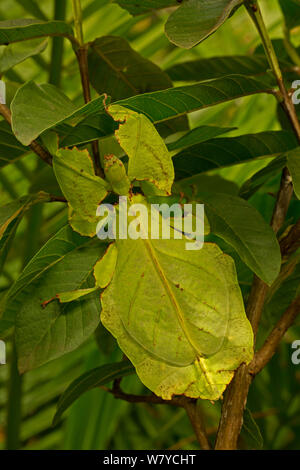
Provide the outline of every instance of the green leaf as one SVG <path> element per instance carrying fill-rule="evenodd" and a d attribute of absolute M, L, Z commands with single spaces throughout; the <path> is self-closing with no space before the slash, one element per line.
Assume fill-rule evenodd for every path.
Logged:
<path fill-rule="evenodd" d="M 48 193 L 54 196 L 63 197 L 63 194 L 58 183 L 52 167 L 48 165 L 43 165 L 40 171 L 35 172 L 35 176 L 31 178 L 31 184 L 29 190 L 30 193 L 34 193 L 37 192 L 42 191 L 43 188 Z"/>
<path fill-rule="evenodd" d="M 163 123 L 171 129 L 173 133 L 184 130 L 175 125 L 178 118 L 185 117 L 187 113 L 202 109 L 242 97 L 258 93 L 272 93 L 272 87 L 264 82 L 251 78 L 239 75 L 234 75 L 215 80 L 205 83 L 200 83 L 193 85 L 178 87 L 131 97 L 114 103 L 128 108 L 139 113 L 145 114 L 154 124 Z M 60 146 L 70 146 L 94 140 L 111 134 L 115 131 L 115 127 L 114 123 L 108 115 L 100 110 L 100 113 L 95 112 L 95 115 L 81 122 L 75 127 L 68 126 L 64 123 L 55 127 L 61 137 Z M 104 100 L 99 98 L 101 105 Z M 50 125 L 55 126 L 53 122 Z"/>
<path fill-rule="evenodd" d="M 134 368 L 129 361 L 122 361 L 122 362 L 111 364 L 106 364 L 103 366 L 90 370 L 72 382 L 70 385 L 60 398 L 57 406 L 57 410 L 53 420 L 53 425 L 55 426 L 64 412 L 66 410 L 83 394 L 92 389 L 105 385 L 114 380 L 134 373 Z"/>
<path fill-rule="evenodd" d="M 13 44 L 6 46 L 0 46 L 0 74 L 2 74 L 16 65 L 31 57 L 39 54 L 44 51 L 48 43 L 48 39 L 39 39 L 30 40 Z"/>
<path fill-rule="evenodd" d="M 133 15 L 138 15 L 151 12 L 156 9 L 160 9 L 178 5 L 178 0 L 143 0 L 143 2 L 137 2 L 137 0 L 113 0 L 114 3 L 118 3 L 120 6 L 128 11 Z"/>
<path fill-rule="evenodd" d="M 41 137 L 43 144 L 48 151 L 49 151 L 51 155 L 55 155 L 57 152 L 59 148 L 59 141 L 58 136 L 56 132 L 52 130 L 49 130 L 44 133 Z"/>
<path fill-rule="evenodd" d="M 108 114 L 101 114 L 96 116 L 92 116 L 91 119 L 85 120 L 76 127 L 74 132 L 74 128 L 65 124 L 56 128 L 56 130 L 60 136 L 60 147 L 69 147 L 86 143 L 109 136 L 114 132 L 117 127 Z M 157 126 L 160 134 L 163 137 L 180 132 L 186 131 L 188 128 L 186 116 L 180 116 L 180 117 L 163 122 Z M 110 152 L 115 153 L 112 148 Z"/>
<path fill-rule="evenodd" d="M 83 141 L 90 141 L 108 135 L 114 131 L 115 127 L 107 114 L 101 113 L 104 98 L 100 97 L 69 115 L 65 111 L 66 107 L 60 104 L 68 101 L 67 108 L 74 104 L 65 96 L 60 100 L 61 91 L 56 94 L 56 88 L 47 88 L 51 85 L 44 85 L 40 87 L 30 82 L 20 89 L 12 104 L 13 124 L 17 133 L 19 132 L 28 144 L 41 133 L 55 127 L 63 136 L 61 145 L 68 146 L 77 144 Z M 145 114 L 152 122 L 158 123 L 201 109 L 241 97 L 257 93 L 270 93 L 272 89 L 263 82 L 244 76 L 235 75 L 211 81 L 207 83 L 202 83 L 134 96 L 125 100 L 118 101 L 116 104 L 127 107 L 137 112 Z M 52 94 L 57 107 L 53 109 Z M 57 119 L 58 114 L 62 116 L 62 120 Z M 53 110 L 52 114 L 48 110 Z"/>
<path fill-rule="evenodd" d="M 179 63 L 172 66 L 166 70 L 168 74 L 173 81 L 201 81 L 213 79 L 233 74 L 237 74 L 249 76 L 253 76 L 265 74 L 270 68 L 267 58 L 263 55 L 244 56 L 230 56 L 206 58 Z M 284 68 L 293 67 L 287 62 L 281 61 L 281 67 Z"/>
<path fill-rule="evenodd" d="M 237 128 L 225 128 L 209 125 L 205 126 L 201 126 L 193 129 L 177 140 L 171 143 L 167 144 L 168 151 L 172 151 L 185 148 L 194 145 L 207 141 L 213 138 L 231 131 Z"/>
<path fill-rule="evenodd" d="M 0 240 L 0 273 L 2 270 L 5 262 L 18 227 L 20 221 L 21 221 L 23 214 L 22 210 L 15 219 L 14 218 L 10 224 L 7 227 L 2 236 Z M 0 215 L 1 213 L 1 207 L 0 209 Z M 1 320 L 0 318 L 0 322 L 1 324 Z M 0 330 L 1 332 L 1 328 L 0 326 Z"/>
<path fill-rule="evenodd" d="M 94 335 L 97 345 L 97 346 L 104 357 L 111 357 L 112 352 L 119 352 L 117 347 L 116 346 L 116 342 L 112 335 L 104 327 L 101 322 L 100 322 L 96 330 L 95 331 Z"/>
<path fill-rule="evenodd" d="M 81 289 L 73 291 L 64 292 L 56 294 L 55 298 L 57 299 L 62 303 L 68 303 L 81 298 L 94 292 L 100 288 L 105 288 L 111 281 L 115 270 L 117 258 L 117 250 L 115 244 L 111 244 L 108 248 L 103 257 L 95 263 L 94 270 L 95 286 L 91 288 L 87 289 Z M 51 301 L 55 299 L 50 299 Z"/>
<path fill-rule="evenodd" d="M 166 34 L 170 41 L 180 47 L 189 49 L 198 44 L 212 34 L 225 22 L 236 7 L 241 4 L 241 0 L 210 0 L 209 3 L 205 0 L 189 0 L 181 5 L 176 11 L 172 13 L 167 22 L 165 28 Z"/>
<path fill-rule="evenodd" d="M 47 22 L 36 19 L 13 19 L 15 20 L 1 21 L 0 24 L 0 45 L 6 45 L 11 43 L 49 36 L 63 36 L 68 38 L 72 41 L 74 41 L 73 31 L 71 26 L 61 21 L 49 21 Z"/>
<path fill-rule="evenodd" d="M 18 82 L 5 80 L 4 83 L 5 83 L 6 93 L 6 106 L 9 108 L 15 95 L 18 90 L 22 85 Z M 9 71 L 5 74 L 8 75 L 9 75 L 13 74 L 14 77 L 14 72 L 13 71 Z M 13 78 L 20 80 L 19 79 L 18 75 L 15 77 Z"/>
<path fill-rule="evenodd" d="M 240 257 L 251 270 L 261 279 L 269 285 L 275 280 L 279 273 L 281 265 L 281 257 L 279 245 L 274 232 L 256 209 L 244 200 L 235 196 L 217 193 L 211 194 L 200 195 L 201 200 L 205 203 L 205 211 L 209 221 L 212 232 L 224 240 L 236 250 Z"/>
<path fill-rule="evenodd" d="M 57 126 L 56 130 L 59 135 L 59 143 L 60 147 L 69 147 L 86 143 L 111 135 L 117 127 L 111 118 L 107 113 L 103 113 L 92 117 L 78 124 L 75 128 L 69 125 L 65 124 Z"/>
<path fill-rule="evenodd" d="M 106 181 L 95 175 L 93 163 L 91 158 L 87 150 L 82 150 L 74 149 L 61 149 L 53 159 L 53 167 L 58 182 L 64 195 L 68 201 L 70 206 L 80 218 L 85 220 L 91 223 L 95 222 L 94 227 L 96 233 L 96 213 L 99 205 L 107 194 L 110 187 Z"/>
<path fill-rule="evenodd" d="M 88 58 L 91 84 L 99 94 L 106 93 L 115 101 L 136 95 L 174 87 L 171 80 L 158 66 L 135 51 L 131 47 L 127 40 L 121 37 L 113 36 L 106 36 L 98 38 L 90 44 Z M 184 116 L 160 126 L 161 135 L 167 135 L 188 129 L 188 123 Z"/>
<path fill-rule="evenodd" d="M 287 165 L 292 177 L 294 191 L 298 199 L 300 199 L 300 147 L 298 147 L 298 148 L 286 154 L 287 160 Z"/>
<path fill-rule="evenodd" d="M 101 320 L 104 325 L 116 338 L 122 350 L 135 366 L 138 375 L 144 384 L 158 396 L 169 399 L 174 395 L 184 394 L 190 397 L 216 400 L 220 397 L 233 375 L 233 371 L 242 363 L 251 360 L 253 353 L 253 340 L 251 327 L 245 315 L 243 303 L 236 276 L 233 259 L 222 253 L 216 244 L 205 244 L 201 250 L 193 251 L 186 250 L 185 240 L 117 239 L 118 257 L 116 269 L 112 282 L 102 295 L 102 307 Z M 143 233 L 148 233 L 145 223 L 141 222 Z M 135 197 L 132 202 L 142 202 L 143 198 Z"/>
<path fill-rule="evenodd" d="M 11 104 L 12 120 L 12 127 L 15 135 L 20 142 L 24 145 L 28 145 L 42 133 L 53 128 L 64 124 L 68 124 L 73 127 L 91 115 L 94 115 L 104 108 L 102 96 L 79 108 L 78 109 L 69 98 L 56 87 L 50 84 L 36 85 L 32 80 L 19 88 Z"/>
<path fill-rule="evenodd" d="M 95 216 L 94 220 L 89 220 L 85 218 L 84 218 L 70 207 L 69 206 L 69 210 L 68 219 L 69 223 L 73 229 L 75 231 L 80 234 L 84 236 L 93 237 L 96 235 L 96 229 L 98 221 Z"/>
<path fill-rule="evenodd" d="M 32 80 L 20 88 L 17 92 L 11 104 L 12 120 L 12 128 L 15 135 L 20 142 L 24 145 L 28 145 L 43 132 L 51 127 L 56 123 L 63 120 L 68 116 L 72 115 L 77 107 L 57 88 L 50 84 L 36 85 Z"/>
<path fill-rule="evenodd" d="M 123 38 L 114 36 L 104 36 L 97 39 L 90 44 L 88 59 L 91 84 L 99 94 L 106 93 L 116 100 L 148 92 L 155 91 L 172 87 L 172 82 L 166 73 L 162 71 L 159 67 L 133 50 L 127 40 Z"/>
<path fill-rule="evenodd" d="M 247 407 L 244 412 L 243 419 L 243 424 L 241 432 L 241 436 L 246 443 L 249 449 L 261 449 L 263 446 L 263 438 L 260 430 L 252 415 L 251 411 Z"/>
<path fill-rule="evenodd" d="M 76 348 L 88 338 L 96 328 L 99 322 L 99 297 L 96 293 L 81 300 L 62 305 L 57 301 L 47 304 L 48 299 L 56 296 L 57 292 L 74 290 L 93 287 L 93 278 L 92 274 L 95 263 L 103 254 L 106 246 L 98 240 L 92 240 L 82 237 L 74 232 L 68 227 L 64 227 L 51 239 L 44 246 L 31 260 L 15 283 L 8 292 L 6 308 L 3 316 L 4 320 L 9 319 L 13 324 L 13 318 L 17 313 L 16 324 L 16 342 L 18 351 L 19 367 L 21 372 L 37 367 Z"/>
<path fill-rule="evenodd" d="M 5 121 L 1 121 L 0 124 L 0 168 L 4 167 L 9 164 L 13 163 L 17 160 L 28 151 L 28 148 L 20 144 L 20 143 L 15 137 L 12 132 L 9 124 Z"/>
<path fill-rule="evenodd" d="M 238 164 L 243 162 L 252 161 L 256 158 L 269 157 L 279 155 L 289 150 L 294 149 L 297 145 L 297 140 L 292 132 L 284 131 L 270 131 L 261 133 L 245 135 L 229 138 L 219 138 L 195 145 L 181 151 L 173 157 L 173 162 L 177 181 L 217 168 L 225 167 Z"/>
<path fill-rule="evenodd" d="M 280 156 L 271 161 L 268 165 L 256 173 L 243 184 L 239 192 L 239 196 L 245 199 L 248 199 L 252 196 L 267 182 L 274 177 L 279 174 L 286 164 L 287 160 L 285 156 Z"/>
<path fill-rule="evenodd" d="M 149 119 L 143 114 L 139 114 L 117 105 L 112 105 L 108 107 L 108 111 L 115 121 L 120 121 L 119 129 L 115 132 L 118 142 L 127 154 L 129 158 L 128 171 L 128 175 L 131 180 L 146 181 L 152 183 L 159 189 L 170 195 L 174 177 L 174 171 L 171 157 L 163 140 Z"/>
<path fill-rule="evenodd" d="M 143 113 L 153 122 L 157 123 L 191 112 L 202 109 L 232 100 L 241 97 L 259 93 L 272 93 L 272 88 L 263 81 L 240 75 L 233 75 L 212 81 L 168 89 L 139 96 L 139 95 L 119 101 L 116 104 L 127 107 L 137 112 Z"/>
<path fill-rule="evenodd" d="M 285 17 L 286 23 L 288 29 L 292 29 L 295 27 L 300 25 L 300 1 L 298 0 L 279 0 L 279 3 L 283 13 Z"/>
<path fill-rule="evenodd" d="M 0 207 L 0 240 L 6 230 L 13 220 L 17 218 L 21 218 L 28 209 L 33 205 L 40 202 L 44 202 L 49 201 L 49 195 L 42 192 L 37 194 L 25 196 L 20 198 L 5 205 Z"/>
<path fill-rule="evenodd" d="M 226 179 L 217 174 L 212 174 L 202 173 L 190 178 L 183 179 L 178 182 L 175 181 L 173 188 L 173 192 L 177 193 L 182 194 L 186 197 L 188 201 L 193 201 L 197 194 L 210 193 L 212 190 L 219 193 L 224 193 L 228 194 L 237 195 L 239 190 L 238 185 L 234 182 Z"/>

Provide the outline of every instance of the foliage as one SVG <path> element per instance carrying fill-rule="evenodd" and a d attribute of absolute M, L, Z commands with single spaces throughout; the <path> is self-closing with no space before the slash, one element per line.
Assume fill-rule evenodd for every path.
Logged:
<path fill-rule="evenodd" d="M 64 0 L 31 1 L 3 0 L 0 7 L 0 75 L 6 86 L 6 104 L 0 105 L 0 338 L 8 343 L 8 366 L 0 366 L 0 449 L 178 449 L 229 448 L 299 449 L 300 435 L 299 369 L 291 361 L 291 344 L 299 335 L 299 303 L 300 129 L 298 108 L 293 106 L 290 90 L 300 71 L 300 4 L 298 0 L 209 0 L 112 0 L 82 0 L 73 11 L 71 2 Z M 154 203 L 171 208 L 173 203 L 204 204 L 205 238 L 202 250 L 187 250 L 185 241 L 176 236 L 175 215 L 170 226 L 171 239 L 148 239 L 149 219 L 141 216 Z M 141 211 L 137 222 L 132 212 L 127 220 L 137 239 L 99 240 L 96 235 L 99 229 L 99 206 L 113 203 L 118 227 L 122 209 L 118 196 L 128 197 L 129 209 L 138 202 Z M 245 393 L 246 408 L 228 409 L 227 396 Z M 207 434 L 194 436 L 195 423 L 188 410 L 197 408 Z M 236 426 L 235 442 L 229 442 L 226 426 Z M 252 377 L 238 384 L 240 372 Z M 238 418 L 231 423 L 230 412 Z M 261 371 L 249 389 L 252 378 Z M 159 227 L 165 222 L 158 215 Z M 263 19 L 266 15 L 269 33 Z"/>

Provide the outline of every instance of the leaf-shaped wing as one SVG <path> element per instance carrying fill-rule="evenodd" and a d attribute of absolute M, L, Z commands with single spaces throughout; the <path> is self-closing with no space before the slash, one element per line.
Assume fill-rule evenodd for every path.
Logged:
<path fill-rule="evenodd" d="M 112 282 L 102 295 L 102 323 L 117 339 L 121 348 L 133 363 L 142 382 L 156 394 L 169 400 L 175 394 L 184 394 L 190 397 L 210 399 L 218 399 L 233 376 L 233 372 L 241 363 L 251 361 L 253 344 L 252 331 L 244 311 L 243 303 L 236 277 L 235 267 L 232 259 L 226 255 L 214 244 L 205 244 L 201 251 L 185 251 L 185 240 L 155 240 L 145 239 L 129 240 L 117 240 L 118 254 L 116 269 Z"/>

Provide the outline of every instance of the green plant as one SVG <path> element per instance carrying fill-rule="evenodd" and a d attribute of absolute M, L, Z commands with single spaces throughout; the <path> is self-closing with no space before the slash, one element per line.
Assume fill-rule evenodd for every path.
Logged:
<path fill-rule="evenodd" d="M 299 446 L 299 402 L 293 403 L 293 389 L 285 391 L 293 404 L 291 421 L 278 418 L 276 434 L 260 431 L 250 410 L 270 371 L 272 380 L 277 377 L 271 360 L 286 333 L 295 339 L 298 326 L 292 328 L 300 311 L 299 283 L 300 209 L 300 126 L 291 86 L 299 74 L 299 51 L 295 45 L 300 29 L 299 0 L 279 1 L 284 17 L 283 38 L 272 42 L 257 0 L 200 0 L 90 1 L 54 2 L 54 20 L 32 0 L 22 6 L 36 18 L 0 21 L 0 72 L 6 84 L 7 104 L 0 104 L 0 157 L 3 203 L 0 208 L 0 264 L 1 268 L 0 337 L 10 343 L 10 392 L 7 407 L 6 448 L 30 447 L 30 440 L 22 435 L 22 408 L 29 389 L 25 378 L 36 372 L 37 389 L 44 381 L 38 374 L 49 370 L 50 385 L 55 363 L 70 384 L 59 399 L 51 433 L 49 415 L 66 384 L 61 382 L 47 399 L 50 409 L 42 448 L 61 445 L 64 412 L 86 392 L 101 387 L 101 399 L 153 405 L 168 405 L 169 421 L 186 412 L 201 449 L 252 448 L 266 446 L 289 446 L 289 437 L 280 439 L 281 428 L 292 427 L 298 437 L 290 445 Z M 203 203 L 205 208 L 205 244 L 199 252 L 186 250 L 185 243 L 174 235 L 171 239 L 99 240 L 96 236 L 99 204 L 115 204 L 117 222 L 122 217 L 118 197 L 128 197 L 129 208 L 138 202 L 141 212 L 152 204 Z M 197 57 L 198 44 L 213 39 L 238 16 L 251 31 L 251 19 L 262 42 L 249 54 L 237 46 L 235 55 Z M 97 38 L 92 28 L 85 40 L 82 26 L 97 19 Z M 165 447 L 175 445 L 170 435 L 166 441 L 133 445 Z M 68 373 L 75 364 L 82 366 L 82 356 L 86 362 L 84 375 Z M 37 71 L 29 74 L 20 64 L 28 58 Z M 110 11 L 116 24 L 107 31 L 105 20 Z M 80 419 L 80 407 L 68 420 L 70 427 Z M 52 38 L 51 56 L 45 60 L 47 38 Z M 122 421 L 123 403 L 115 409 L 116 421 Z M 113 439 L 108 426 L 101 446 Z M 295 388 L 296 378 L 291 370 L 288 384 Z M 153 55 L 164 65 L 164 70 L 148 57 Z M 122 440 L 110 444 L 116 448 L 124 445 Z M 251 382 L 263 370 L 261 381 Z M 213 425 L 212 433 L 207 432 L 208 422 Z M 140 48 L 139 54 L 127 39 Z M 166 37 L 161 33 L 164 20 Z"/>

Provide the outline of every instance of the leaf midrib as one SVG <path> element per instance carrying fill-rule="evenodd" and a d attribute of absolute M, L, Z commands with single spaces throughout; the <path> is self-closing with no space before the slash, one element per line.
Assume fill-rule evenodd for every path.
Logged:
<path fill-rule="evenodd" d="M 194 343 L 187 330 L 184 320 L 184 316 L 181 308 L 177 301 L 177 300 L 164 273 L 162 268 L 152 246 L 148 239 L 144 239 L 143 241 L 150 258 L 154 267 L 160 278 L 166 292 L 176 312 L 178 320 L 187 339 L 190 344 L 196 352 L 196 359 L 201 359 L 201 355 L 197 347 Z"/>
<path fill-rule="evenodd" d="M 147 238 L 143 240 L 151 260 L 157 272 L 168 295 L 176 311 L 178 320 L 185 335 L 188 341 L 192 347 L 195 351 L 196 355 L 193 365 L 197 368 L 198 364 L 205 378 L 208 385 L 213 392 L 213 383 L 210 379 L 207 369 L 204 362 L 204 359 L 201 355 L 197 347 L 194 343 L 187 330 L 184 320 L 184 316 L 182 311 L 179 305 L 167 279 L 161 267 L 158 259 L 151 244 Z"/>

